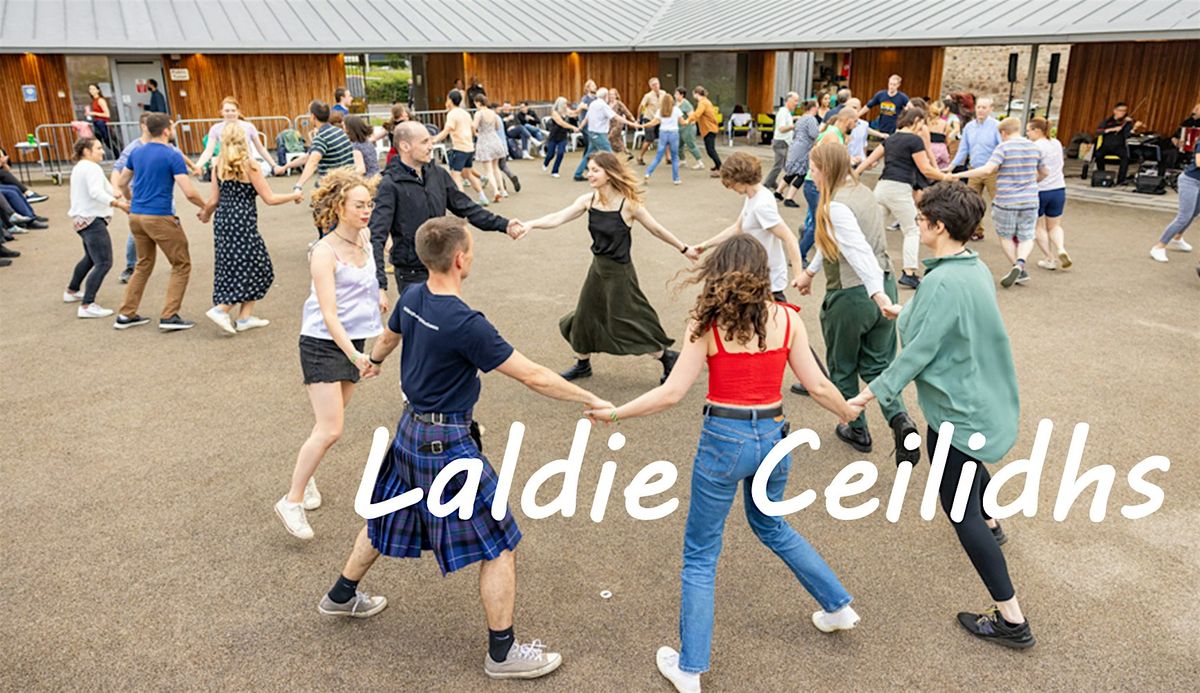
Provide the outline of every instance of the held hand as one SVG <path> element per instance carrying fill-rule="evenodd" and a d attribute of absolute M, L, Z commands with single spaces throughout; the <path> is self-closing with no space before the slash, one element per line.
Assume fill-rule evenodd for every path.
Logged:
<path fill-rule="evenodd" d="M 129 202 L 124 200 L 119 199 L 113 206 L 120 209 L 126 213 L 130 213 L 130 206 Z"/>
<path fill-rule="evenodd" d="M 806 296 L 811 294 L 812 277 L 808 275 L 806 271 L 801 271 L 793 282 L 793 286 L 798 290 L 801 295 Z"/>
<path fill-rule="evenodd" d="M 684 254 L 689 260 L 693 262 L 697 262 L 700 258 L 701 254 L 701 250 L 694 246 L 689 246 Z"/>
<path fill-rule="evenodd" d="M 852 400 L 847 402 L 847 407 L 842 419 L 842 423 L 848 424 L 858 418 L 864 409 L 864 406 L 856 403 Z"/>
<path fill-rule="evenodd" d="M 847 404 L 852 407 L 858 407 L 860 411 L 875 397 L 868 387 L 862 391 L 857 395 L 849 400 L 847 400 Z"/>
<path fill-rule="evenodd" d="M 197 212 L 197 219 L 202 223 L 208 223 L 211 217 L 204 209 Z"/>
<path fill-rule="evenodd" d="M 379 376 L 382 368 L 378 365 L 374 364 L 370 364 L 366 371 L 361 373 L 361 377 L 365 379 L 370 379 Z"/>
<path fill-rule="evenodd" d="M 612 424 L 612 412 L 616 409 L 611 405 L 606 407 L 590 408 L 584 411 L 586 417 L 594 423 L 602 423 L 606 425 Z"/>
<path fill-rule="evenodd" d="M 389 298 L 386 291 L 380 290 L 379 306 L 381 314 L 387 315 L 389 308 Z"/>
<path fill-rule="evenodd" d="M 903 309 L 903 304 L 889 304 L 889 305 L 881 307 L 881 312 L 886 319 L 893 320 L 898 319 Z"/>
<path fill-rule="evenodd" d="M 513 219 L 509 221 L 506 233 L 514 240 L 518 240 L 525 236 L 528 231 L 527 227 L 517 219 Z"/>
<path fill-rule="evenodd" d="M 368 355 L 360 352 L 355 356 L 354 363 L 359 370 L 361 376 L 366 374 L 370 370 L 373 365 L 370 361 Z"/>

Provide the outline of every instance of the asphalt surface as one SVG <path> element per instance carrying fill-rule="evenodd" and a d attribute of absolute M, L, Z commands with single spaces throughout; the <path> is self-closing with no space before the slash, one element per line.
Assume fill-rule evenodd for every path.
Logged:
<path fill-rule="evenodd" d="M 375 427 L 392 427 L 401 412 L 397 358 L 388 363 L 381 378 L 361 384 L 348 410 L 345 433 L 317 474 L 325 505 L 309 515 L 317 537 L 306 544 L 289 536 L 271 511 L 313 422 L 297 359 L 300 307 L 309 289 L 304 251 L 314 235 L 306 206 L 260 207 L 260 226 L 276 265 L 277 283 L 257 311 L 271 326 L 231 338 L 206 321 L 212 281 L 212 234 L 179 197 L 194 266 L 183 314 L 199 324 L 183 334 L 162 334 L 152 325 L 118 333 L 108 320 L 80 320 L 59 297 L 82 248 L 67 219 L 68 189 L 46 185 L 52 199 L 37 208 L 54 223 L 11 244 L 25 255 L 0 271 L 3 439 L 0 516 L 0 689 L 477 690 L 492 685 L 481 672 L 486 640 L 474 567 L 442 579 L 433 560 L 379 560 L 361 587 L 390 599 L 388 610 L 365 622 L 319 616 L 316 602 L 336 578 L 361 522 L 352 507 Z M 860 627 L 831 637 L 809 623 L 816 603 L 749 531 L 738 499 L 729 518 L 719 572 L 712 672 L 703 677 L 707 690 L 1193 690 L 1200 670 L 1197 530 L 1200 366 L 1200 288 L 1194 257 L 1172 252 L 1169 265 L 1154 264 L 1145 253 L 1172 215 L 1071 201 L 1065 220 L 1075 269 L 1051 273 L 1032 267 L 1030 284 L 998 291 L 1021 382 L 1021 435 L 1008 460 L 1028 456 L 1040 418 L 1056 425 L 1039 489 L 1037 515 L 1006 520 L 1008 565 L 1039 645 L 1020 654 L 971 639 L 954 621 L 956 611 L 988 607 L 990 600 L 941 512 L 927 522 L 917 512 L 928 466 L 916 469 L 899 523 L 884 520 L 882 509 L 862 521 L 839 522 L 828 515 L 820 494 L 840 468 L 861 457 L 832 436 L 835 419 L 807 399 L 786 395 L 792 426 L 817 429 L 825 444 L 795 459 L 788 494 L 816 488 L 819 501 L 788 520 L 822 552 L 854 596 Z M 562 669 L 535 683 L 494 685 L 535 690 L 668 691 L 653 662 L 658 645 L 676 646 L 682 534 L 704 382 L 677 407 L 656 417 L 621 423 L 627 447 L 611 454 L 600 429 L 590 439 L 574 518 L 520 519 L 517 637 L 542 639 L 565 655 Z M 559 370 L 571 362 L 557 319 L 572 308 L 590 259 L 584 220 L 514 242 L 500 234 L 478 233 L 475 268 L 464 292 L 525 355 Z M 544 399 L 498 374 L 486 375 L 477 417 L 487 425 L 484 447 L 498 466 L 512 421 L 527 425 L 511 505 L 537 467 L 566 455 L 581 409 Z M 697 243 L 732 221 L 743 202 L 701 171 L 686 170 L 678 188 L 662 170 L 649 186 L 648 209 L 683 239 Z M 1117 476 L 1102 523 L 1087 518 L 1090 488 L 1062 523 L 1051 518 L 1073 425 L 1090 425 L 1082 466 L 1113 465 Z M 686 260 L 639 228 L 633 253 L 642 285 L 671 333 L 680 335 L 693 292 L 667 286 Z M 661 499 L 679 498 L 680 508 L 663 520 L 642 522 L 627 515 L 621 490 L 654 459 L 677 464 L 680 479 Z M 588 188 L 566 176 L 552 181 L 535 162 L 516 162 L 525 189 L 494 209 L 524 219 L 559 208 Z M 586 387 L 620 403 L 657 384 L 658 365 L 644 358 L 598 356 Z M 1145 500 L 1124 479 L 1131 466 L 1153 454 L 1170 458 L 1171 471 L 1147 475 L 1165 494 L 1161 510 L 1143 520 L 1126 520 L 1119 508 Z M 879 409 L 869 411 L 880 478 L 871 493 L 886 502 L 895 472 Z M 602 523 L 588 517 L 601 464 L 617 461 L 617 479 Z M 168 266 L 161 256 L 140 310 L 156 318 L 164 295 Z M 820 347 L 819 290 L 800 302 L 811 339 Z M 120 306 L 119 259 L 98 296 L 102 306 Z M 995 239 L 974 246 L 998 274 L 1004 266 Z M 119 216 L 110 230 L 120 258 L 128 222 Z M 804 210 L 784 209 L 785 220 L 798 227 Z M 900 255 L 900 233 L 888 234 L 894 258 Z M 554 481 L 538 497 L 545 502 L 559 490 Z M 905 396 L 923 428 L 911 387 Z"/>

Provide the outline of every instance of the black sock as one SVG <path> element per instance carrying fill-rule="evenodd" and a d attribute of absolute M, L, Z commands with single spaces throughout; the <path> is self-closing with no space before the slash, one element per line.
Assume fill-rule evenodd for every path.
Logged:
<path fill-rule="evenodd" d="M 590 358 L 584 358 L 582 359 L 577 359 L 577 364 L 580 366 L 589 366 L 590 364 Z"/>
<path fill-rule="evenodd" d="M 511 627 L 498 631 L 488 629 L 489 639 L 489 655 L 494 662 L 504 662 L 515 638 L 513 627 Z"/>
<path fill-rule="evenodd" d="M 350 580 L 343 575 L 339 575 L 338 580 L 328 593 L 330 600 L 336 603 L 341 604 L 347 603 L 355 596 L 357 589 L 358 581 Z"/>
<path fill-rule="evenodd" d="M 1000 619 L 1005 625 L 1012 629 L 1019 629 L 1024 626 L 1024 622 L 1020 623 L 1014 623 L 1009 621 L 1001 616 Z"/>

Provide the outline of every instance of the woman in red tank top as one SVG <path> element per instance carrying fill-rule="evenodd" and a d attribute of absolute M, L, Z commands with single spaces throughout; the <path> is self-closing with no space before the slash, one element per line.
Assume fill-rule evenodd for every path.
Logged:
<path fill-rule="evenodd" d="M 93 132 L 96 138 L 112 152 L 119 151 L 112 140 L 108 125 L 111 118 L 111 113 L 106 99 L 103 95 L 98 85 L 93 83 L 88 85 L 88 92 L 92 99 L 91 103 L 85 110 L 85 114 L 91 121 Z"/>
<path fill-rule="evenodd" d="M 798 312 L 773 300 L 766 249 L 754 238 L 738 234 L 714 248 L 690 281 L 703 287 L 691 313 L 679 359 L 664 384 L 617 408 L 589 411 L 591 418 L 611 422 L 656 413 L 679 403 L 708 362 L 709 387 L 702 431 L 693 467 L 690 504 L 685 528 L 680 622 L 681 652 L 665 646 L 657 652 L 658 670 L 681 690 L 699 690 L 699 675 L 708 670 L 713 622 L 715 572 L 726 518 L 741 482 L 745 488 L 747 520 L 758 538 L 784 561 L 821 607 L 811 619 L 824 632 L 852 628 L 859 618 L 849 605 L 852 598 L 817 551 L 781 517 L 765 515 L 751 500 L 751 481 L 766 454 L 790 431 L 782 410 L 782 380 L 785 367 L 790 366 L 816 402 L 845 422 L 855 419 L 862 409 L 850 406 L 816 364 Z M 791 456 L 776 465 L 767 482 L 766 496 L 774 502 L 783 498 Z"/>

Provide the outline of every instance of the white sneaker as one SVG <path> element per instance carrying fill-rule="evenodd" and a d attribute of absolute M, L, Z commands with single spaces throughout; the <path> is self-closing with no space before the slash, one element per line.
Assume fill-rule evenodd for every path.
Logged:
<path fill-rule="evenodd" d="M 315 477 L 310 477 L 305 487 L 302 505 L 305 511 L 318 509 L 321 505 L 322 501 L 322 497 L 315 483 Z"/>
<path fill-rule="evenodd" d="M 104 318 L 112 315 L 114 311 L 110 309 L 103 308 L 98 303 L 92 303 L 85 307 L 81 305 L 77 310 L 77 317 L 82 318 Z"/>
<path fill-rule="evenodd" d="M 556 179 L 560 177 L 560 174 L 556 173 L 552 173 L 554 174 L 551 174 L 551 177 Z"/>
<path fill-rule="evenodd" d="M 1156 261 L 1163 263 L 1168 262 L 1168 257 L 1164 248 L 1153 247 L 1150 251 L 1150 257 Z"/>
<path fill-rule="evenodd" d="M 215 306 L 206 311 L 205 315 L 219 327 L 226 332 L 232 334 L 236 334 L 236 330 L 228 313 Z"/>
<path fill-rule="evenodd" d="M 1043 269 L 1050 270 L 1056 270 L 1058 266 L 1056 261 L 1047 259 L 1042 259 L 1037 262 L 1037 266 Z"/>
<path fill-rule="evenodd" d="M 695 170 L 700 170 L 704 168 L 704 166 L 701 162 L 697 161 L 691 168 Z"/>
<path fill-rule="evenodd" d="M 545 164 L 543 164 L 542 167 L 541 166 L 543 172 L 546 172 L 548 170 L 548 166 Z"/>
<path fill-rule="evenodd" d="M 289 533 L 302 540 L 311 540 L 314 535 L 313 531 L 307 520 L 304 508 L 302 503 L 290 503 L 285 495 L 274 506 L 275 512 L 282 522 Z"/>
<path fill-rule="evenodd" d="M 677 179 L 678 180 L 674 180 L 673 183 L 675 185 L 680 185 L 682 181 Z"/>
<path fill-rule="evenodd" d="M 700 674 L 684 672 L 679 668 L 679 654 L 672 648 L 664 646 L 659 648 L 656 654 L 656 661 L 657 667 L 661 674 L 670 681 L 679 693 L 701 693 Z"/>
<path fill-rule="evenodd" d="M 64 303 L 80 302 L 83 296 L 82 292 L 73 293 L 69 291 L 64 291 L 62 297 Z"/>
<path fill-rule="evenodd" d="M 238 332 L 242 332 L 256 328 L 264 327 L 270 324 L 269 320 L 251 316 L 251 317 L 241 320 L 236 321 L 235 327 Z"/>
<path fill-rule="evenodd" d="M 815 626 L 822 632 L 831 633 L 840 630 L 848 630 L 854 628 L 860 620 L 859 615 L 848 605 L 835 612 L 830 613 L 820 610 L 813 613 L 812 620 Z"/>
<path fill-rule="evenodd" d="M 1173 239 L 1166 244 L 1167 249 L 1170 250 L 1184 252 L 1191 252 L 1193 248 L 1191 245 L 1181 238 L 1179 239 Z"/>

